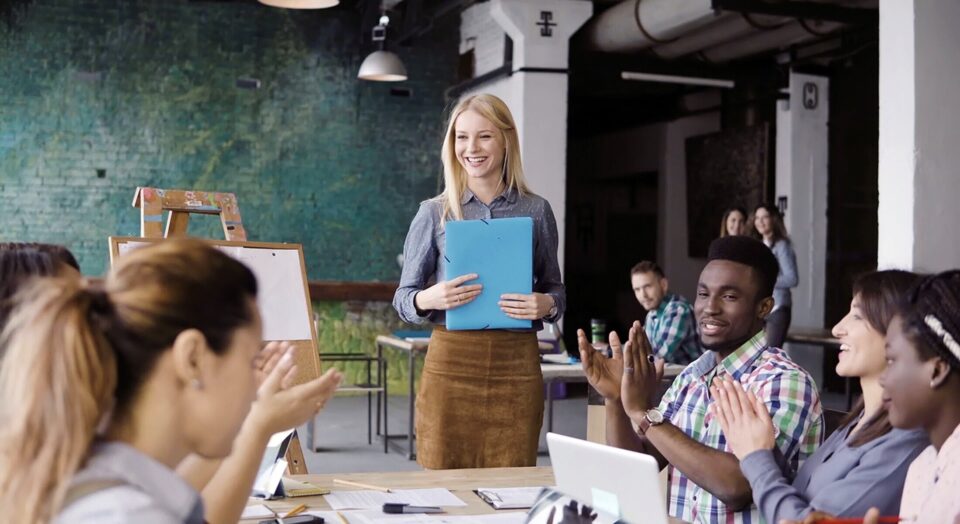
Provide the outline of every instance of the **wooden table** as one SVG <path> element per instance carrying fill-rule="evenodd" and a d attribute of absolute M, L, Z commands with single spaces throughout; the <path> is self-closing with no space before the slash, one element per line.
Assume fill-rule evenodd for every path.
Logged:
<path fill-rule="evenodd" d="M 381 335 L 376 337 L 376 345 L 378 358 L 383 362 L 382 355 L 384 349 L 399 351 L 406 353 L 408 360 L 409 385 L 408 394 L 408 428 L 406 436 L 406 450 L 407 458 L 411 460 L 415 458 L 414 444 L 415 405 L 416 392 L 415 385 L 417 356 L 427 352 L 428 338 L 409 340 L 390 335 Z M 541 365 L 541 370 L 547 389 L 547 430 L 552 432 L 553 424 L 553 382 L 587 382 L 580 364 L 570 364 L 565 354 L 549 354 L 542 357 L 544 361 Z M 391 444 L 390 439 L 404 438 L 404 435 L 390 435 L 386 428 L 386 401 L 384 401 L 384 435 L 385 449 Z"/>
<path fill-rule="evenodd" d="M 492 507 L 480 499 L 472 490 L 481 487 L 517 487 L 552 486 L 555 482 L 551 467 L 526 467 L 524 468 L 504 468 L 441 470 L 406 472 L 340 474 L 306 475 L 295 475 L 295 479 L 312 483 L 331 490 L 351 490 L 355 488 L 332 483 L 335 478 L 373 484 L 389 488 L 400 489 L 435 488 L 440 487 L 447 488 L 467 504 L 466 506 L 445 508 L 447 513 L 453 515 L 480 515 L 497 513 Z M 286 512 L 300 504 L 306 504 L 309 510 L 330 511 L 330 507 L 322 496 L 265 501 L 258 499 L 250 499 L 250 504 L 264 504 L 278 513 Z M 671 518 L 671 524 L 676 524 L 682 522 Z M 254 522 L 249 519 L 241 522 Z"/>

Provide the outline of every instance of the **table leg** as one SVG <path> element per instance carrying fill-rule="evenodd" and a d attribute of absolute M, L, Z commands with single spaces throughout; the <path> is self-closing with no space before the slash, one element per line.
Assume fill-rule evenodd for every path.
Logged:
<path fill-rule="evenodd" d="M 416 362 L 415 351 L 409 351 L 409 385 L 408 428 L 407 445 L 408 449 L 407 458 L 412 461 L 415 457 L 413 448 L 415 409 L 415 368 Z"/>
<path fill-rule="evenodd" d="M 554 412 L 553 397 L 553 380 L 545 382 L 546 386 L 547 396 L 547 403 L 548 407 L 547 411 L 548 415 L 547 420 L 547 428 L 549 432 L 553 432 L 553 416 Z"/>

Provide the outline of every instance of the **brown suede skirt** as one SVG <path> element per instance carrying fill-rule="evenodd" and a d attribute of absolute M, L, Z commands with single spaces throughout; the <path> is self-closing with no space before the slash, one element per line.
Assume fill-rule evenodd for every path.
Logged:
<path fill-rule="evenodd" d="M 438 469 L 535 466 L 544 406 L 544 392 L 539 360 L 538 344 L 535 333 L 494 330 L 472 331 L 449 331 L 439 326 L 434 328 L 427 353 L 416 403 L 417 460 L 425 468 Z"/>

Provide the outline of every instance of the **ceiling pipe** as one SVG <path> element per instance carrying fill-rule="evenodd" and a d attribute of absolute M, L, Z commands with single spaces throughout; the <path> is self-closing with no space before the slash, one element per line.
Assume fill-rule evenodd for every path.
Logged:
<path fill-rule="evenodd" d="M 700 56 L 707 61 L 715 63 L 722 63 L 776 49 L 827 35 L 843 27 L 841 23 L 836 22 L 806 21 L 802 20 L 788 23 L 779 28 L 751 34 L 701 51 Z"/>
<path fill-rule="evenodd" d="M 649 49 L 662 59 L 673 59 L 697 53 L 709 61 L 722 63 L 817 38 L 843 27 L 843 23 L 811 20 L 801 20 L 784 16 L 723 12 L 718 14 L 713 8 L 713 0 L 626 0 L 601 13 L 589 22 L 585 29 L 588 46 L 599 51 L 628 53 Z M 826 4 L 841 4 L 849 7 L 876 8 L 878 0 L 811 0 Z"/>
<path fill-rule="evenodd" d="M 717 15 L 712 6 L 712 0 L 627 0 L 609 8 L 591 20 L 584 29 L 588 44 L 591 48 L 605 52 L 619 52 L 626 53 L 639 51 L 658 44 L 665 44 L 683 34 L 704 26 L 715 20 Z"/>
<path fill-rule="evenodd" d="M 733 13 L 724 13 L 714 22 L 689 34 L 681 37 L 670 43 L 659 45 L 652 48 L 652 52 L 661 58 L 669 60 L 679 58 L 747 35 L 761 30 L 768 30 L 779 27 L 793 20 L 785 17 L 762 15 L 744 15 Z"/>

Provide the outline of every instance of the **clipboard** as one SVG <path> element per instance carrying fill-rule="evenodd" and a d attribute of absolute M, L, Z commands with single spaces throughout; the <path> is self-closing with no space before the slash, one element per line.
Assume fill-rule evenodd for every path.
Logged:
<path fill-rule="evenodd" d="M 531 329 L 532 321 L 509 318 L 497 305 L 503 293 L 531 294 L 533 285 L 533 219 L 529 217 L 510 218 L 452 221 L 446 222 L 446 280 L 474 272 L 480 276 L 477 280 L 469 282 L 483 284 L 483 290 L 475 300 L 465 305 L 446 311 L 446 329 L 451 330 L 513 329 Z"/>

